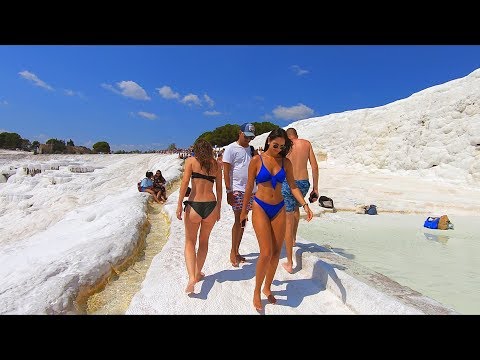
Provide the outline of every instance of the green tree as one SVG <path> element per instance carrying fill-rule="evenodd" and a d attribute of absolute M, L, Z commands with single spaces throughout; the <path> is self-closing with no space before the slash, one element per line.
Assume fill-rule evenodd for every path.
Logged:
<path fill-rule="evenodd" d="M 0 148 L 5 148 L 5 138 L 7 133 L 6 132 L 2 132 L 1 134 L 0 132 Z"/>
<path fill-rule="evenodd" d="M 110 152 L 110 144 L 109 146 L 108 142 L 102 141 L 100 142 L 98 142 L 93 145 L 93 149 L 95 153 L 102 153 L 109 154 Z"/>
<path fill-rule="evenodd" d="M 202 139 L 209 141 L 212 145 L 212 146 L 216 145 L 222 147 L 227 145 L 237 140 L 238 138 L 238 133 L 240 129 L 239 125 L 226 124 L 226 125 L 216 128 L 215 130 L 206 132 L 200 135 L 195 141 Z M 255 127 L 255 133 L 258 135 L 271 131 L 280 126 L 274 124 L 270 122 L 254 122 L 252 123 Z"/>
<path fill-rule="evenodd" d="M 75 146 L 73 140 L 69 139 L 69 141 L 65 144 L 68 146 Z"/>
<path fill-rule="evenodd" d="M 176 145 L 177 144 L 173 143 L 169 145 L 167 149 L 167 150 L 172 151 L 176 150 Z"/>
<path fill-rule="evenodd" d="M 38 149 L 38 148 L 40 144 L 40 142 L 35 140 L 35 142 L 34 140 L 31 144 L 31 150 L 33 150 Z"/>
<path fill-rule="evenodd" d="M 30 151 L 31 149 L 31 144 L 30 140 L 26 139 L 21 139 L 21 146 L 20 148 L 25 151 Z"/>
<path fill-rule="evenodd" d="M 12 133 L 4 132 L 0 134 L 0 148 L 11 149 L 23 148 L 22 147 L 22 139 L 20 135 L 16 133 Z"/>
<path fill-rule="evenodd" d="M 62 153 L 64 152 L 66 148 L 65 141 L 54 138 L 47 140 L 46 144 L 52 144 L 52 149 L 53 153 L 57 154 Z"/>
<path fill-rule="evenodd" d="M 279 127 L 279 126 L 270 122 L 260 122 L 262 123 L 253 122 L 253 124 L 255 127 L 255 133 L 258 135 L 260 135 L 268 132 L 269 133 L 273 130 Z"/>

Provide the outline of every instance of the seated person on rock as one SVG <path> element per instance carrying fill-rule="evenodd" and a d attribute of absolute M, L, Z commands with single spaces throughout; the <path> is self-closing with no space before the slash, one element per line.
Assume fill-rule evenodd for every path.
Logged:
<path fill-rule="evenodd" d="M 153 186 L 155 192 L 156 190 L 157 194 L 157 198 L 161 201 L 165 201 L 167 200 L 166 191 L 166 186 L 165 188 L 166 181 L 162 174 L 161 170 L 157 170 L 155 176 L 154 175 Z"/>
<path fill-rule="evenodd" d="M 157 203 L 161 203 L 157 197 L 157 193 L 154 189 L 153 184 L 153 172 L 147 171 L 146 173 L 146 177 L 141 181 L 140 186 L 140 191 L 143 192 L 147 192 L 151 194 L 154 198 L 154 199 Z"/>

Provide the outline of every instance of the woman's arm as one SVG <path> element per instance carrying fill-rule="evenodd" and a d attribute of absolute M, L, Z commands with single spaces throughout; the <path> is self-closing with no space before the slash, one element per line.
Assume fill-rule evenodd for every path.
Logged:
<path fill-rule="evenodd" d="M 223 193 L 222 184 L 222 172 L 221 168 L 215 160 L 216 165 L 216 169 L 217 168 L 215 184 L 216 186 L 216 192 L 217 202 L 218 214 L 217 221 L 221 220 L 220 219 L 221 210 L 222 198 L 222 191 Z"/>
<path fill-rule="evenodd" d="M 233 193 L 232 185 L 232 181 L 230 177 L 231 164 L 227 162 L 224 162 L 223 165 L 224 169 L 223 174 L 227 197 L 227 202 L 229 205 L 233 205 L 233 196 L 232 191 Z"/>
<path fill-rule="evenodd" d="M 291 161 L 287 158 L 285 158 L 284 163 L 286 174 L 286 178 L 291 191 L 296 200 L 301 204 L 303 209 L 307 214 L 307 221 L 310 221 L 313 217 L 313 213 L 309 207 L 308 203 L 305 200 L 301 192 L 296 185 L 295 180 L 293 174 L 293 167 Z"/>
<path fill-rule="evenodd" d="M 190 179 L 192 172 L 192 166 L 193 158 L 187 158 L 185 162 L 185 164 L 183 176 L 182 181 L 180 187 L 177 207 L 176 216 L 177 214 L 177 219 L 182 220 L 182 208 L 183 200 L 185 196 Z"/>
<path fill-rule="evenodd" d="M 253 191 L 259 160 L 259 156 L 257 155 L 252 158 L 249 164 L 248 171 L 248 177 L 243 200 L 242 210 L 240 216 L 240 221 L 242 221 L 248 217 L 247 207 L 251 197 Z"/>

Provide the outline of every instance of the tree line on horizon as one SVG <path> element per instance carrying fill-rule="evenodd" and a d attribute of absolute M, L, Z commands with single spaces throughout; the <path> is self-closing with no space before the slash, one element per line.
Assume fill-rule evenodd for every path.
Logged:
<path fill-rule="evenodd" d="M 0 135 L 0 149 L 32 151 L 36 153 L 40 145 L 41 145 L 39 141 L 35 141 L 31 142 L 27 139 L 23 139 L 18 133 L 1 132 Z M 51 145 L 53 153 L 58 154 L 67 153 L 67 146 L 71 147 L 75 147 L 73 140 L 69 139 L 68 141 L 52 138 L 46 141 L 46 144 Z M 109 142 L 101 141 L 93 144 L 93 153 L 111 153 Z M 81 146 L 91 151 L 91 149 Z"/>
<path fill-rule="evenodd" d="M 240 129 L 239 125 L 226 124 L 211 131 L 205 132 L 198 137 L 195 141 L 196 142 L 201 139 L 208 141 L 213 146 L 217 145 L 218 147 L 222 147 L 234 142 L 238 139 L 238 133 Z M 255 133 L 258 135 L 271 131 L 279 127 L 279 126 L 270 122 L 252 122 L 255 128 Z"/>
<path fill-rule="evenodd" d="M 238 139 L 238 133 L 241 126 L 234 124 L 227 124 L 222 126 L 218 127 L 213 130 L 202 133 L 194 142 L 194 143 L 201 139 L 207 140 L 214 146 L 222 147 L 234 142 Z M 37 152 L 41 144 L 37 141 L 30 142 L 30 140 L 22 138 L 18 133 L 2 132 L 0 135 L 0 149 L 30 151 Z M 67 147 L 75 147 L 73 140 L 69 139 L 68 141 L 52 138 L 46 141 L 46 144 L 52 146 L 52 152 L 55 154 L 68 154 Z M 255 127 L 256 134 L 262 134 L 273 130 L 279 127 L 279 126 L 270 122 L 251 122 Z M 93 151 L 85 146 L 80 146 L 94 153 L 104 153 L 108 154 L 112 152 L 109 143 L 104 141 L 99 141 L 93 145 Z M 119 154 L 155 152 L 155 150 L 146 151 L 134 150 L 132 151 L 118 150 L 113 153 Z M 168 146 L 167 150 L 172 151 L 178 150 L 175 144 L 173 143 Z"/>

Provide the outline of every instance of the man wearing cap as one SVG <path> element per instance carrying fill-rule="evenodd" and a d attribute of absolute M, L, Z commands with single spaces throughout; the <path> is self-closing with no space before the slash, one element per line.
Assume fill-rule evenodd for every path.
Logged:
<path fill-rule="evenodd" d="M 241 240 L 243 236 L 244 229 L 241 224 L 240 218 L 248 175 L 248 167 L 253 155 L 249 143 L 255 136 L 255 128 L 253 124 L 249 123 L 245 123 L 240 126 L 238 139 L 226 147 L 223 156 L 223 164 L 224 180 L 228 204 L 231 205 L 235 216 L 235 221 L 232 230 L 232 246 L 230 256 L 230 261 L 234 267 L 238 267 L 240 262 L 245 262 L 246 259 L 239 254 L 239 248 Z M 247 207 L 247 211 L 251 210 L 254 194 L 256 189 L 255 187 Z"/>
<path fill-rule="evenodd" d="M 319 173 L 318 164 L 315 157 L 311 143 L 305 139 L 299 139 L 295 128 L 289 128 L 286 130 L 288 138 L 293 142 L 292 151 L 286 156 L 291 161 L 293 168 L 293 173 L 296 185 L 305 197 L 310 187 L 309 176 L 307 167 L 307 163 L 310 162 L 313 180 L 313 188 L 308 201 L 313 202 L 318 199 L 318 185 Z M 286 231 L 285 235 L 286 261 L 282 265 L 287 272 L 293 273 L 293 262 L 292 258 L 293 248 L 295 244 L 300 215 L 299 208 L 301 204 L 297 202 L 293 195 L 287 182 L 283 182 L 282 187 L 282 194 L 284 198 L 286 211 Z"/>

